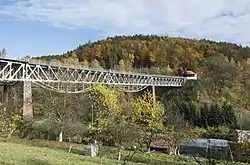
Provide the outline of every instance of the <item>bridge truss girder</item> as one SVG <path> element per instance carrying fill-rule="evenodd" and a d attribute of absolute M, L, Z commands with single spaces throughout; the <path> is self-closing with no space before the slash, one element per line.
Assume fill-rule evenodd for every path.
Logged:
<path fill-rule="evenodd" d="M 157 75 L 137 74 L 104 70 L 97 70 L 85 68 L 73 68 L 60 66 L 56 66 L 41 64 L 34 64 L 22 61 L 13 60 L 7 59 L 0 59 L 0 81 L 3 83 L 25 81 L 29 81 L 38 85 L 44 88 L 54 91 L 64 93 L 78 93 L 85 92 L 90 90 L 92 85 L 97 84 L 105 84 L 118 90 L 126 92 L 137 92 L 142 90 L 149 86 L 153 86 L 180 87 L 184 85 L 186 78 L 184 77 L 167 76 Z"/>

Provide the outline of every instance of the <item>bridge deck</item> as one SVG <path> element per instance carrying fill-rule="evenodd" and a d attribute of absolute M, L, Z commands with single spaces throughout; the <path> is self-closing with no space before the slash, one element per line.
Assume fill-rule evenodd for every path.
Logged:
<path fill-rule="evenodd" d="M 30 62 L 10 59 L 0 58 L 0 82 L 30 81 L 46 87 L 51 88 L 58 91 L 65 91 L 66 87 L 68 89 L 73 87 L 69 86 L 75 86 L 75 91 L 83 90 L 84 86 L 94 84 L 103 84 L 112 85 L 122 89 L 130 87 L 139 89 L 144 88 L 148 86 L 165 86 L 180 87 L 184 85 L 186 78 L 184 77 L 171 76 L 157 75 L 152 75 L 137 73 L 129 73 L 121 72 L 110 70 L 100 70 L 78 67 L 69 67 L 60 65 L 41 63 Z"/>

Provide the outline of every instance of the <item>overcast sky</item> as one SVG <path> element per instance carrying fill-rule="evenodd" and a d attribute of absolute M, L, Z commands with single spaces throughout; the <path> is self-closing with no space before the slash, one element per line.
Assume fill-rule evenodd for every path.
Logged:
<path fill-rule="evenodd" d="M 106 38 L 107 36 L 134 34 L 149 34 L 166 35 L 176 37 L 176 36 L 199 39 L 204 38 L 221 41 L 233 42 L 239 44 L 250 45 L 250 0 L 59 0 L 58 0 L 0 0 L 0 47 L 6 47 L 10 57 L 22 57 L 26 55 L 35 56 L 62 53 L 73 49 L 89 40 L 94 41 Z"/>

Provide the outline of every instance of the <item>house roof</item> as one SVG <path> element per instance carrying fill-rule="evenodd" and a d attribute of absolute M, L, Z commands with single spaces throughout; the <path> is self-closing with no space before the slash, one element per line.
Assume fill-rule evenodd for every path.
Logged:
<path fill-rule="evenodd" d="M 183 73 L 188 74 L 197 74 L 195 72 L 191 71 L 186 71 Z"/>
<path fill-rule="evenodd" d="M 155 141 L 151 142 L 150 147 L 155 148 L 168 149 L 170 144 L 170 141 L 165 139 L 157 138 Z"/>

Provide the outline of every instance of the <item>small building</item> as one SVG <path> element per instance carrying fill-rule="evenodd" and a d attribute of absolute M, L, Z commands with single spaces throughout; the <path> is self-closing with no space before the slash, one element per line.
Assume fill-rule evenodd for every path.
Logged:
<path fill-rule="evenodd" d="M 150 150 L 161 151 L 163 152 L 170 153 L 171 147 L 171 143 L 169 139 L 165 138 L 154 138 L 150 145 Z"/>
<path fill-rule="evenodd" d="M 193 156 L 206 158 L 221 159 L 228 160 L 232 159 L 231 156 L 230 152 L 231 152 L 229 144 L 227 140 L 217 139 L 191 139 L 184 141 L 181 145 L 180 150 L 180 154 L 186 156 Z"/>
<path fill-rule="evenodd" d="M 197 80 L 197 74 L 195 72 L 191 71 L 186 71 L 183 73 L 183 77 L 185 77 L 189 80 Z"/>

